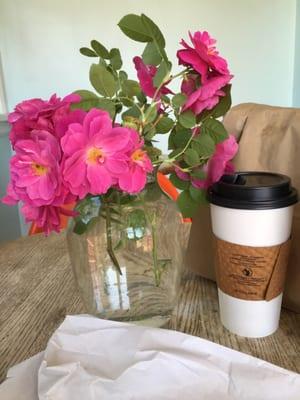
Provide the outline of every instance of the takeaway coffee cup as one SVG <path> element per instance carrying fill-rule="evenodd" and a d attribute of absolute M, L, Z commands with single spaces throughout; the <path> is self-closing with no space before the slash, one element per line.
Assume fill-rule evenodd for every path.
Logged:
<path fill-rule="evenodd" d="M 298 201 L 297 192 L 292 186 L 289 177 L 280 174 L 263 172 L 241 172 L 231 175 L 225 175 L 210 188 L 208 195 L 211 209 L 212 227 L 215 238 L 215 261 L 219 300 L 220 316 L 223 325 L 233 333 L 247 337 L 263 337 L 274 333 L 278 328 L 286 268 L 288 260 L 293 211 L 293 205 Z"/>

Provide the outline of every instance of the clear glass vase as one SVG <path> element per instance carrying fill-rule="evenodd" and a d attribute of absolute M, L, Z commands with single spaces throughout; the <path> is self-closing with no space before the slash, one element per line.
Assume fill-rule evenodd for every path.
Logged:
<path fill-rule="evenodd" d="M 119 205 L 118 210 L 108 216 L 99 216 L 94 219 L 90 227 L 81 235 L 74 233 L 71 225 L 67 235 L 70 258 L 75 278 L 88 313 L 95 315 L 101 318 L 124 321 L 141 321 L 148 324 L 160 326 L 165 324 L 169 318 L 176 303 L 183 267 L 183 261 L 190 229 L 190 224 L 183 221 L 175 203 L 162 194 L 155 201 L 147 200 L 125 205 Z"/>

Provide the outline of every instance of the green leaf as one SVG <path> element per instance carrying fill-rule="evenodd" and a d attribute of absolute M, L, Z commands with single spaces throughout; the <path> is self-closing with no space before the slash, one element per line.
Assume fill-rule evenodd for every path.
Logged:
<path fill-rule="evenodd" d="M 102 44 L 96 40 L 92 40 L 91 42 L 91 46 L 97 55 L 105 59 L 109 59 L 110 57 L 108 50 Z"/>
<path fill-rule="evenodd" d="M 126 96 L 125 97 L 125 93 L 121 93 L 123 92 L 119 93 L 119 98 L 122 103 L 127 107 L 131 107 L 133 103 L 133 101 L 129 98 Z"/>
<path fill-rule="evenodd" d="M 168 63 L 163 60 L 159 66 L 157 70 L 153 79 L 153 83 L 156 88 L 160 87 L 163 83 L 167 82 L 169 79 L 170 74 L 171 66 L 169 62 Z"/>
<path fill-rule="evenodd" d="M 126 97 L 131 97 L 135 96 L 139 94 L 141 90 L 138 82 L 133 80 L 125 80 L 122 84 L 122 90 Z"/>
<path fill-rule="evenodd" d="M 157 115 L 157 109 L 156 104 L 152 104 L 154 105 L 149 106 L 146 111 L 145 114 L 145 121 L 147 121 L 149 123 L 154 121 Z"/>
<path fill-rule="evenodd" d="M 170 104 L 171 100 L 170 99 L 167 95 L 161 95 L 161 100 L 166 103 L 169 104 Z"/>
<path fill-rule="evenodd" d="M 195 188 L 195 187 L 191 185 L 189 188 L 189 192 L 191 197 L 195 202 L 199 204 L 203 204 L 207 203 L 206 195 L 206 191 L 201 189 Z"/>
<path fill-rule="evenodd" d="M 196 124 L 196 118 L 194 114 L 191 110 L 188 110 L 179 115 L 179 121 L 182 126 L 186 128 L 191 128 L 195 126 Z"/>
<path fill-rule="evenodd" d="M 128 226 L 135 228 L 140 227 L 145 227 L 146 223 L 146 219 L 144 211 L 141 209 L 135 209 L 128 214 L 127 220 Z"/>
<path fill-rule="evenodd" d="M 157 161 L 159 157 L 160 157 L 162 153 L 161 150 L 153 146 L 145 146 L 146 151 L 152 162 L 155 161 Z"/>
<path fill-rule="evenodd" d="M 204 180 L 206 177 L 206 173 L 202 170 L 195 170 L 191 172 L 191 176 L 198 179 Z"/>
<path fill-rule="evenodd" d="M 224 97 L 220 97 L 220 100 L 216 107 L 212 110 L 212 115 L 216 118 L 220 117 L 226 114 L 226 112 L 230 109 L 231 105 L 231 85 L 226 85 L 223 89 L 222 87 L 222 91 L 224 91 L 226 95 Z"/>
<path fill-rule="evenodd" d="M 143 22 L 142 17 L 135 14 L 129 14 L 125 16 L 119 21 L 118 25 L 124 34 L 130 38 L 136 41 L 141 42 L 148 42 L 152 41 L 152 37 L 149 33 L 147 28 Z"/>
<path fill-rule="evenodd" d="M 127 116 L 128 117 L 133 117 L 138 119 L 141 116 L 140 111 L 138 107 L 134 105 L 135 106 L 133 106 L 127 110 L 122 114 L 122 119 L 125 120 Z"/>
<path fill-rule="evenodd" d="M 159 121 L 156 126 L 157 133 L 164 134 L 170 131 L 172 128 L 174 124 L 174 122 L 171 118 L 167 117 L 162 117 Z"/>
<path fill-rule="evenodd" d="M 86 111 L 88 111 L 92 108 L 97 106 L 99 98 L 96 94 L 90 91 L 86 90 L 78 90 L 73 93 L 77 94 L 81 97 L 81 101 L 77 103 L 72 104 L 72 110 L 75 109 L 82 109 Z"/>
<path fill-rule="evenodd" d="M 128 78 L 128 74 L 124 71 L 119 71 L 119 78 L 121 82 L 121 83 L 127 80 Z"/>
<path fill-rule="evenodd" d="M 200 163 L 198 162 L 200 161 L 198 153 L 194 149 L 190 148 L 186 150 L 184 154 L 184 161 L 190 166 L 194 166 Z"/>
<path fill-rule="evenodd" d="M 162 192 L 159 186 L 156 181 L 155 182 L 147 184 L 145 188 L 145 191 L 144 198 L 146 202 L 153 202 L 157 200 L 162 196 Z"/>
<path fill-rule="evenodd" d="M 141 19 L 149 34 L 152 40 L 163 60 L 167 63 L 168 63 L 168 58 L 164 49 L 165 47 L 165 40 L 160 30 L 156 24 L 148 17 L 146 15 L 142 14 Z"/>
<path fill-rule="evenodd" d="M 214 152 L 215 148 L 215 144 L 213 140 L 209 135 L 202 132 L 200 135 L 195 137 L 192 141 L 191 147 L 197 152 L 199 156 L 204 157 L 210 157 Z"/>
<path fill-rule="evenodd" d="M 157 49 L 157 47 L 154 42 L 149 42 L 146 46 L 142 54 L 142 58 L 145 64 L 156 65 L 160 64 L 160 63 L 162 59 L 160 52 Z"/>
<path fill-rule="evenodd" d="M 176 145 L 174 141 L 174 137 L 176 136 L 176 129 L 173 128 L 168 137 L 168 150 L 171 150 L 176 149 Z"/>
<path fill-rule="evenodd" d="M 148 17 L 144 14 L 141 14 L 141 19 L 143 23 L 146 27 L 152 38 L 161 48 L 165 48 L 165 41 L 164 37 L 162 33 L 156 24 Z"/>
<path fill-rule="evenodd" d="M 112 66 L 115 70 L 119 70 L 122 66 L 123 63 L 122 62 L 121 55 L 119 49 L 115 48 L 114 48 L 112 49 L 111 49 L 109 54 L 110 62 Z"/>
<path fill-rule="evenodd" d="M 97 108 L 99 108 L 105 110 L 110 113 L 111 118 L 114 118 L 116 111 L 115 103 L 112 100 L 101 98 L 98 99 L 98 103 L 96 107 Z"/>
<path fill-rule="evenodd" d="M 76 221 L 73 229 L 73 232 L 79 235 L 83 234 L 87 229 L 87 224 L 86 224 L 81 220 L 80 219 Z"/>
<path fill-rule="evenodd" d="M 154 137 L 156 133 L 156 129 L 155 128 L 152 124 L 148 125 L 144 128 L 144 134 L 145 138 L 147 141 L 151 141 L 153 137 Z"/>
<path fill-rule="evenodd" d="M 81 49 L 79 50 L 82 55 L 89 57 L 98 57 L 98 55 L 92 50 L 86 47 L 81 47 L 83 48 L 79 48 Z"/>
<path fill-rule="evenodd" d="M 142 91 L 136 96 L 138 100 L 141 104 L 146 104 L 147 102 L 147 98 Z"/>
<path fill-rule="evenodd" d="M 170 173 L 169 179 L 174 186 L 179 189 L 182 190 L 188 189 L 190 185 L 190 182 L 188 181 L 184 181 L 179 178 L 176 174 L 177 173 L 172 173 L 171 175 Z"/>
<path fill-rule="evenodd" d="M 202 133 L 210 135 L 213 140 L 215 144 L 217 144 L 223 141 L 227 138 L 228 138 L 228 134 L 223 124 L 219 121 L 215 119 L 211 118 L 206 120 L 202 123 L 201 130 Z"/>
<path fill-rule="evenodd" d="M 92 64 L 90 70 L 90 81 L 93 86 L 97 92 L 106 97 L 112 97 L 115 93 L 117 88 L 117 84 L 113 76 L 104 66 L 97 64 Z"/>
<path fill-rule="evenodd" d="M 183 151 L 183 148 L 176 148 L 176 149 L 172 151 L 169 155 L 169 158 L 175 157 L 176 156 Z"/>
<path fill-rule="evenodd" d="M 116 114 L 120 113 L 122 111 L 123 107 L 121 103 L 115 103 L 115 110 Z"/>
<path fill-rule="evenodd" d="M 173 137 L 173 141 L 176 147 L 185 147 L 192 134 L 191 130 L 190 129 L 180 128 L 179 129 L 177 125 L 176 133 Z"/>
<path fill-rule="evenodd" d="M 174 96 L 172 99 L 172 103 L 174 108 L 180 108 L 185 102 L 187 98 L 187 96 L 181 93 L 179 93 L 175 95 Z"/>
<path fill-rule="evenodd" d="M 108 111 L 112 119 L 114 117 L 115 113 L 115 103 L 112 101 L 108 99 L 103 98 L 99 98 L 96 94 L 87 90 L 79 90 L 73 93 L 80 95 L 81 99 L 81 101 L 72 105 L 72 110 L 77 109 L 82 109 L 86 111 L 88 111 L 92 108 L 99 108 Z"/>
<path fill-rule="evenodd" d="M 107 69 L 107 64 L 105 60 L 101 57 L 99 57 L 99 61 L 98 64 L 101 65 Z"/>
<path fill-rule="evenodd" d="M 191 196 L 189 190 L 183 190 L 185 191 L 181 192 L 177 200 L 177 203 L 180 210 L 184 218 L 191 217 L 193 216 L 199 207 L 199 204 L 196 202 L 194 200 Z"/>

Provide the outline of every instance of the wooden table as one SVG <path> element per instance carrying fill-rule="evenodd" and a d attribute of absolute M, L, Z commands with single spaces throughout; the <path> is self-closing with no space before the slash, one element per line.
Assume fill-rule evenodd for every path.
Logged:
<path fill-rule="evenodd" d="M 44 349 L 49 338 L 67 314 L 83 313 L 85 311 L 75 287 L 69 263 L 64 234 L 51 236 L 47 238 L 41 235 L 23 238 L 0 245 L 0 380 L 4 380 L 8 368 Z M 232 334 L 223 328 L 219 320 L 216 287 L 214 283 L 188 273 L 183 280 L 178 307 L 175 311 L 170 328 L 201 337 L 260 358 L 296 372 L 300 372 L 300 315 L 286 310 L 282 312 L 279 331 L 270 337 L 261 339 L 252 339 L 242 338 Z"/>

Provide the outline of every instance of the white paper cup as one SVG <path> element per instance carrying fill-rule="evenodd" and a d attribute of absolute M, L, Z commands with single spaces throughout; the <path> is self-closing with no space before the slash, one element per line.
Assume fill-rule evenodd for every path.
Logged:
<path fill-rule="evenodd" d="M 251 172 L 236 174 L 232 176 L 226 176 L 211 188 L 209 195 L 211 206 L 212 229 L 216 238 L 227 243 L 243 246 L 250 246 L 255 249 L 281 245 L 289 240 L 291 233 L 293 210 L 293 206 L 297 201 L 297 193 L 290 185 L 290 179 L 282 175 L 263 173 Z M 264 300 L 252 300 L 230 295 L 218 288 L 220 315 L 222 324 L 232 332 L 241 336 L 257 338 L 267 336 L 275 332 L 278 328 L 282 298 L 282 293 L 268 301 Z"/>

